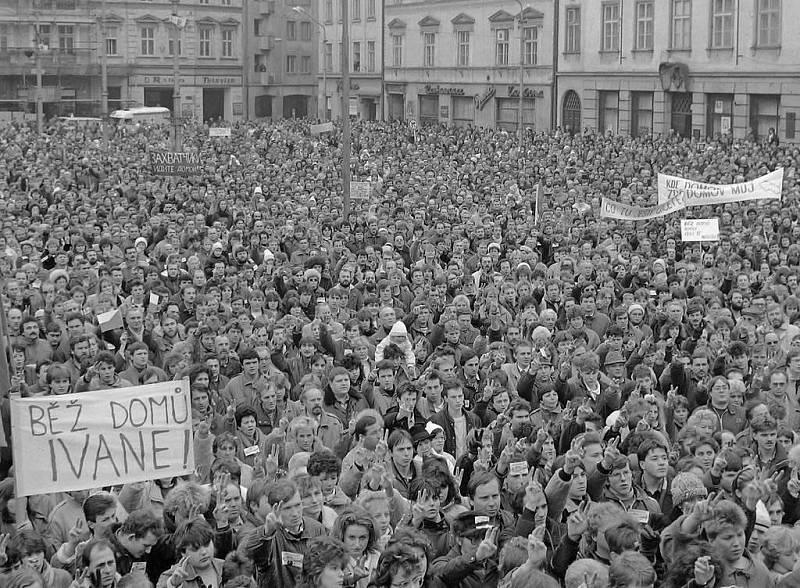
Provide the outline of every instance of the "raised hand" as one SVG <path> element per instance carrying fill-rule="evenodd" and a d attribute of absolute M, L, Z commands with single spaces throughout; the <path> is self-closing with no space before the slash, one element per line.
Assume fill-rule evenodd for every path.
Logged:
<path fill-rule="evenodd" d="M 169 582 L 172 586 L 177 587 L 181 585 L 190 578 L 189 557 L 186 556 L 181 559 L 179 563 L 173 571 L 170 578 Z"/>
<path fill-rule="evenodd" d="M 475 559 L 478 561 L 483 561 L 493 556 L 497 551 L 497 538 L 499 534 L 499 528 L 493 527 L 487 530 L 484 538 L 479 545 L 475 554 Z"/>
<path fill-rule="evenodd" d="M 276 444 L 271 446 L 269 453 L 265 459 L 263 460 L 264 472 L 267 478 L 273 478 L 277 473 L 279 465 L 279 455 L 280 447 Z"/>
<path fill-rule="evenodd" d="M 620 441 L 620 437 L 616 437 L 610 440 L 609 440 L 604 451 L 602 462 L 605 469 L 610 469 L 621 454 L 618 448 Z"/>
<path fill-rule="evenodd" d="M 213 512 L 213 516 L 219 529 L 225 527 L 229 524 L 229 509 L 225 502 L 225 486 L 220 486 L 216 491 L 216 504 Z"/>
<path fill-rule="evenodd" d="M 265 530 L 268 535 L 271 534 L 279 528 L 283 526 L 283 523 L 281 514 L 283 506 L 283 501 L 280 501 L 275 504 L 265 518 Z"/>
<path fill-rule="evenodd" d="M 70 529 L 68 532 L 68 542 L 74 546 L 89 538 L 89 531 L 85 519 L 82 517 L 77 519 L 75 524 Z"/>
<path fill-rule="evenodd" d="M 696 585 L 701 586 L 705 586 L 711 583 L 715 576 L 715 570 L 711 560 L 710 556 L 701 556 L 695 561 L 694 570 L 694 580 Z"/>
<path fill-rule="evenodd" d="M 567 519 L 567 532 L 570 539 L 577 542 L 588 528 L 588 520 L 586 513 L 589 503 L 585 502 L 579 509 L 573 512 Z"/>

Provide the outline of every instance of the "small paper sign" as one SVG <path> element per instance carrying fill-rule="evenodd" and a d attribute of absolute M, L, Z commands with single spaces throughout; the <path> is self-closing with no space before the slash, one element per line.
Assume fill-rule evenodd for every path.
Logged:
<path fill-rule="evenodd" d="M 149 304 L 155 306 L 159 305 L 159 295 L 155 293 L 151 292 L 149 295 Z"/>
<path fill-rule="evenodd" d="M 524 462 L 517 462 L 509 464 L 509 475 L 527 475 L 529 471 L 528 463 L 523 461 Z"/>
<path fill-rule="evenodd" d="M 709 219 L 681 219 L 681 239 L 685 242 L 711 242 L 719 240 L 719 222 L 717 218 Z"/>

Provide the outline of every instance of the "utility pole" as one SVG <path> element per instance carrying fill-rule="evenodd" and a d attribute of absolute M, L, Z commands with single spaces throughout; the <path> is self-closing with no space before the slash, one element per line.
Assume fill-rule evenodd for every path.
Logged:
<path fill-rule="evenodd" d="M 341 0 L 342 32 L 342 44 L 341 55 L 342 75 L 341 79 L 342 87 L 342 95 L 341 106 L 343 119 L 342 120 L 342 178 L 343 200 L 343 216 L 346 223 L 350 210 L 350 178 L 351 135 L 349 107 L 350 99 L 349 49 L 349 19 L 348 0 Z"/>
<path fill-rule="evenodd" d="M 172 22 L 174 26 L 173 37 L 173 110 L 172 114 L 173 132 L 173 151 L 180 152 L 182 144 L 180 122 L 181 111 L 180 90 L 180 57 L 181 29 L 182 29 L 180 17 L 178 15 L 178 8 L 179 0 L 171 0 L 173 8 Z"/>
<path fill-rule="evenodd" d="M 103 142 L 103 148 L 107 153 L 108 145 L 108 71 L 106 21 L 106 0 L 102 0 L 101 6 L 100 27 L 100 39 L 99 46 L 101 66 L 101 103 L 100 108 Z"/>
<path fill-rule="evenodd" d="M 523 113 L 524 72 L 525 58 L 525 41 L 524 36 L 525 32 L 523 22 L 524 9 L 521 0 L 517 0 L 520 8 L 519 19 L 520 45 L 519 43 L 520 56 L 519 60 L 518 117 L 517 125 L 518 139 L 518 146 L 521 157 L 523 142 L 524 130 Z"/>
<path fill-rule="evenodd" d="M 43 49 L 40 33 L 40 21 L 38 11 L 36 17 L 36 28 L 34 41 L 35 45 L 35 64 L 36 86 L 36 110 L 37 130 L 39 135 L 43 134 L 43 124 L 44 120 L 43 105 L 43 72 L 41 58 L 41 53 Z"/>

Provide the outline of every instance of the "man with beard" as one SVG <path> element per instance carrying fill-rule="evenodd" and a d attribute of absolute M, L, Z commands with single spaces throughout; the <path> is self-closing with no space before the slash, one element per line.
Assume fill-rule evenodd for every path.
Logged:
<path fill-rule="evenodd" d="M 767 305 L 766 311 L 768 323 L 768 327 L 778 336 L 781 348 L 784 352 L 788 352 L 791 347 L 791 342 L 800 332 L 800 328 L 790 323 L 785 315 L 781 306 L 776 303 L 771 303 Z M 23 335 L 25 325 L 23 323 Z"/>
<path fill-rule="evenodd" d="M 91 356 L 88 335 L 82 335 L 74 337 L 70 340 L 70 359 L 66 362 L 65 366 L 70 373 L 70 379 L 74 387 L 77 384 L 81 377 L 91 365 Z"/>
<path fill-rule="evenodd" d="M 354 287 L 352 282 L 353 276 L 353 270 L 350 265 L 346 265 L 339 270 L 338 287 L 347 292 L 347 301 L 346 306 L 355 312 L 362 308 L 364 303 L 363 298 L 363 294 L 361 290 Z"/>
<path fill-rule="evenodd" d="M 317 437 L 322 443 L 326 447 L 334 452 L 343 435 L 343 427 L 341 421 L 335 416 L 325 411 L 323 407 L 323 401 L 324 395 L 321 389 L 315 388 L 308 388 L 303 391 L 299 399 L 303 410 L 297 414 L 293 414 L 292 419 L 296 416 L 307 416 L 313 419 L 317 427 Z"/>

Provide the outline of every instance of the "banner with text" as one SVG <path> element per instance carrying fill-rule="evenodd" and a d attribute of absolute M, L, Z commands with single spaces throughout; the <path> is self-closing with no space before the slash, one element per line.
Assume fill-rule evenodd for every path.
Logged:
<path fill-rule="evenodd" d="M 332 121 L 326 123 L 314 124 L 310 125 L 310 131 L 312 135 L 319 135 L 323 133 L 329 132 L 333 132 L 334 128 Z"/>
<path fill-rule="evenodd" d="M 172 152 L 150 152 L 151 171 L 154 175 L 165 176 L 181 176 L 186 177 L 191 176 L 202 175 L 203 171 L 203 167 L 200 154 L 196 153 Z"/>
<path fill-rule="evenodd" d="M 195 468 L 192 434 L 191 406 L 188 379 L 147 385 L 56 396 L 11 399 L 11 414 L 14 464 L 17 497 L 94 488 L 190 474 Z"/>
<path fill-rule="evenodd" d="M 684 209 L 682 199 L 678 198 L 672 199 L 664 203 L 651 207 L 642 207 L 629 205 L 606 198 L 602 198 L 600 216 L 606 218 L 612 218 L 620 220 L 646 220 L 663 216 Z"/>
<path fill-rule="evenodd" d="M 658 201 L 659 205 L 675 198 L 682 198 L 685 207 L 722 204 L 741 201 L 764 199 L 781 199 L 783 167 L 770 173 L 750 181 L 736 184 L 727 184 L 723 185 L 709 184 L 665 174 L 658 174 Z"/>

